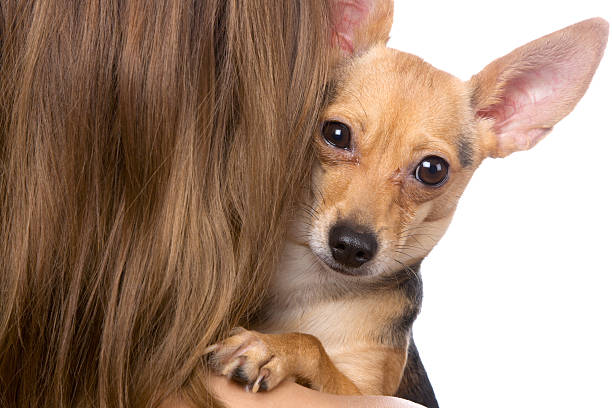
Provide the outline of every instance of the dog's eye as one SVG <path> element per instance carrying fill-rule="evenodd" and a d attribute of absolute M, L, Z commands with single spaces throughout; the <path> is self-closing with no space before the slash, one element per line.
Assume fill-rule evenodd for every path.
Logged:
<path fill-rule="evenodd" d="M 419 163 L 415 170 L 415 176 L 417 180 L 426 185 L 431 186 L 440 186 L 447 180 L 449 167 L 448 163 L 443 159 L 437 156 L 428 156 Z"/>
<path fill-rule="evenodd" d="M 350 128 L 346 125 L 340 122 L 336 121 L 327 121 L 323 124 L 322 131 L 322 135 L 326 142 L 338 148 L 345 149 L 350 149 L 351 135 Z"/>

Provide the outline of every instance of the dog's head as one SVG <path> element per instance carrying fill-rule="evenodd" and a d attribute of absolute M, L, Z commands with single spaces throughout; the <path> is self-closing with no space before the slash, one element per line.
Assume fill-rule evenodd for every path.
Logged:
<path fill-rule="evenodd" d="M 429 65 L 418 57 L 387 48 L 385 44 L 391 24 L 391 2 L 386 0 L 338 2 L 334 13 L 341 22 L 334 37 L 342 57 L 330 90 L 330 103 L 324 113 L 319 132 L 313 136 L 319 159 L 313 173 L 313 200 L 308 235 L 309 245 L 314 254 L 331 269 L 347 275 L 372 276 L 419 262 L 439 240 L 449 224 L 458 201 L 474 171 L 485 157 L 503 157 L 513 152 L 531 148 L 549 132 L 556 123 L 570 112 L 585 92 L 603 53 L 607 40 L 608 24 L 602 19 L 587 20 L 534 41 L 493 62 L 466 83 Z"/>

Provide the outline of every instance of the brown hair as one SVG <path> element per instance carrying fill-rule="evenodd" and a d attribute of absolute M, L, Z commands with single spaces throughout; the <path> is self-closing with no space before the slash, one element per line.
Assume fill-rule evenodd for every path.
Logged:
<path fill-rule="evenodd" d="M 202 407 L 211 403 L 202 383 L 206 373 L 200 356 L 204 347 L 224 335 L 256 306 L 278 254 L 288 213 L 308 175 L 311 153 L 308 141 L 316 123 L 327 73 L 328 13 L 325 2 L 257 0 L 128 0 L 50 1 L 2 0 L 0 12 L 0 406 L 109 407 L 155 406 L 166 397 L 179 394 Z"/>

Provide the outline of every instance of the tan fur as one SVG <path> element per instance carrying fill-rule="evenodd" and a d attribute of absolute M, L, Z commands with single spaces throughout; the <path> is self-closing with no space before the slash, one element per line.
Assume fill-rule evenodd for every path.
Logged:
<path fill-rule="evenodd" d="M 607 24 L 595 18 L 526 45 L 492 64 L 467 83 L 433 67 L 417 57 L 387 48 L 381 43 L 346 63 L 338 72 L 335 93 L 321 121 L 339 121 L 349 126 L 354 145 L 349 149 L 340 149 L 330 145 L 318 133 L 313 137 L 319 160 L 314 166 L 311 195 L 305 199 L 307 211 L 292 224 L 290 237 L 259 322 L 253 329 L 282 336 L 285 350 L 295 350 L 290 359 L 303 358 L 299 373 L 314 388 L 331 392 L 354 393 L 353 388 L 344 381 L 345 375 L 362 394 L 395 394 L 405 365 L 409 331 L 397 337 L 397 324 L 407 311 L 418 312 L 419 305 L 401 289 L 403 276 L 415 272 L 408 267 L 417 264 L 429 253 L 448 227 L 460 196 L 478 165 L 488 156 L 500 156 L 534 145 L 542 133 L 538 129 L 549 129 L 572 109 L 584 93 L 602 54 L 607 34 Z M 329 263 L 328 235 L 331 227 L 344 219 L 375 232 L 378 242 L 377 257 L 368 262 L 357 276 L 337 272 Z M 528 83 L 541 72 L 547 73 L 552 67 L 558 75 L 572 76 L 566 81 L 551 80 L 567 86 L 560 93 L 561 100 L 543 104 L 544 114 L 531 115 L 519 122 L 513 122 L 509 134 L 504 126 L 513 118 L 512 111 L 502 118 L 493 113 L 513 95 L 512 80 Z M 424 186 L 413 175 L 414 169 L 423 158 L 432 155 L 444 158 L 450 166 L 448 182 L 438 187 Z M 326 372 L 305 369 L 308 360 L 331 360 L 339 372 L 326 365 Z M 323 348 L 315 343 L 296 343 L 300 338 L 287 332 L 299 332 L 319 338 Z M 215 346 L 213 361 L 219 363 L 221 356 L 228 353 L 228 345 Z M 321 375 L 338 377 L 331 388 L 316 381 Z M 516 134 L 515 127 L 526 125 L 525 136 Z M 566 62 L 578 65 L 567 70 L 559 65 Z M 539 94 L 534 91 L 533 103 L 539 103 Z M 530 109 L 531 105 L 516 105 L 516 109 Z M 519 91 L 528 93 L 531 88 L 519 87 Z M 249 381 L 261 371 L 254 369 Z"/>

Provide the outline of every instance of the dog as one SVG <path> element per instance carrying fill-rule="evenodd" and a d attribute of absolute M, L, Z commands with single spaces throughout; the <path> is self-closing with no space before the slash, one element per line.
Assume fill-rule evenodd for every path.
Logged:
<path fill-rule="evenodd" d="M 321 119 L 321 129 L 313 137 L 318 159 L 314 165 L 311 188 L 304 200 L 304 210 L 290 228 L 282 259 L 262 308 L 250 329 L 235 328 L 228 338 L 205 350 L 212 370 L 245 384 L 248 391 L 270 390 L 288 377 L 315 390 L 348 395 L 371 394 L 398 395 L 432 408 L 438 404 L 413 342 L 411 328 L 420 308 L 422 292 L 419 265 L 448 228 L 459 198 L 477 167 L 486 157 L 504 157 L 517 151 L 530 149 L 573 109 L 586 91 L 607 44 L 608 22 L 599 18 L 586 20 L 529 43 L 496 60 L 466 82 L 437 69 L 415 56 L 385 47 L 391 25 L 392 2 L 381 0 L 372 2 L 369 8 L 340 1 L 334 12 L 341 24 L 333 39 L 339 54 L 334 80 L 329 84 L 329 102 Z"/>

